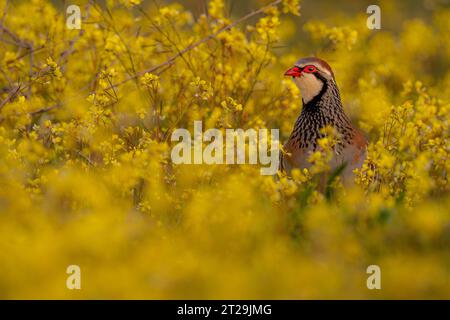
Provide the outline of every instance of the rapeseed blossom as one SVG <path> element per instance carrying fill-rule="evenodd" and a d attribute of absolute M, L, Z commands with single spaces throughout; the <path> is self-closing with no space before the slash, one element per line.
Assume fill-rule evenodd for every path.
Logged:
<path fill-rule="evenodd" d="M 450 298 L 450 264 L 449 157 L 450 73 L 449 8 L 430 9 L 430 19 L 407 19 L 395 30 L 368 31 L 364 16 L 304 19 L 298 0 L 282 0 L 257 16 L 205 40 L 237 19 L 226 0 L 209 0 L 206 13 L 194 14 L 181 2 L 155 6 L 156 2 L 108 0 L 103 7 L 91 1 L 82 6 L 82 31 L 65 29 L 64 12 L 47 0 L 17 1 L 8 11 L 0 4 L 4 25 L 15 35 L 11 38 L 3 32 L 0 54 L 0 290 L 1 298 L 200 298 Z M 170 156 L 172 131 L 178 127 L 192 131 L 192 122 L 202 120 L 206 128 L 280 129 L 280 139 L 285 142 L 301 109 L 301 96 L 293 82 L 283 78 L 283 71 L 299 58 L 315 52 L 332 64 L 347 113 L 369 139 L 368 156 L 362 168 L 355 172 L 355 185 L 344 188 L 338 176 L 323 182 L 322 176 L 334 176 L 328 162 L 339 139 L 331 128 L 325 128 L 317 151 L 309 156 L 310 169 L 294 169 L 291 175 L 261 176 L 255 165 L 173 165 Z M 382 268 L 382 291 L 366 289 L 366 267 L 375 264 Z M 68 265 L 79 265 L 82 273 L 82 290 L 68 290 L 65 284 Z M 30 19 L 33 14 L 54 18 Z M 197 47 L 181 52 L 199 41 Z"/>

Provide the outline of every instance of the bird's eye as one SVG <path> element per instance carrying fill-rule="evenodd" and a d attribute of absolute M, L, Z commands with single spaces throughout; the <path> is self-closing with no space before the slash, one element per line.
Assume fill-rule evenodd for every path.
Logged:
<path fill-rule="evenodd" d="M 311 65 L 312 66 L 308 66 L 304 68 L 304 72 L 305 71 L 308 73 L 312 73 L 317 71 L 316 67 Z"/>

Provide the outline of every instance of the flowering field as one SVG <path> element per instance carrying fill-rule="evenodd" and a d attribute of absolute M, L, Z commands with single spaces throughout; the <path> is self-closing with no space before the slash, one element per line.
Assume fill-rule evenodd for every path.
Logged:
<path fill-rule="evenodd" d="M 238 8 L 223 0 L 174 2 L 129 0 L 86 1 L 81 7 L 81 29 L 68 29 L 65 7 L 47 0 L 0 1 L 0 298 L 80 298 L 197 299 L 404 298 L 450 298 L 450 204 L 449 189 L 450 41 L 450 9 L 437 4 L 422 10 L 418 2 L 408 2 L 410 7 L 426 15 L 409 17 L 396 1 L 381 1 L 382 30 L 367 29 L 367 3 L 350 16 L 338 11 L 339 5 L 304 0 L 299 9 L 297 0 L 251 1 Z M 363 167 L 355 173 L 355 185 L 345 189 L 327 165 L 331 139 L 324 138 L 309 170 L 295 170 L 291 176 L 261 176 L 259 165 L 174 165 L 171 160 L 171 133 L 178 127 L 192 131 L 194 121 L 201 120 L 205 128 L 279 129 L 282 143 L 290 134 L 301 107 L 301 95 L 294 83 L 282 75 L 299 57 L 316 55 L 328 61 L 333 68 L 347 114 L 369 140 L 368 157 Z M 66 288 L 67 266 L 78 265 L 81 271 L 81 291 Z M 374 264 L 381 268 L 381 290 L 368 290 L 366 268 Z M 330 177 L 325 189 L 317 182 L 324 173 Z M 310 11 L 322 9 L 330 13 L 319 19 Z"/>

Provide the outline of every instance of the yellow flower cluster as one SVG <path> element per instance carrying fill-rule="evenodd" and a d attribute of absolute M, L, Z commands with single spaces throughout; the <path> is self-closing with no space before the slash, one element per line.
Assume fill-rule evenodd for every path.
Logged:
<path fill-rule="evenodd" d="M 379 133 L 379 139 L 370 145 L 368 160 L 359 174 L 360 182 L 371 188 L 383 188 L 392 195 L 396 197 L 401 197 L 409 204 L 422 200 L 424 195 L 441 190 L 449 190 L 448 186 L 447 173 L 450 168 L 449 154 L 449 145 L 450 133 L 449 126 L 450 106 L 429 95 L 422 83 L 418 81 L 414 85 L 410 81 L 404 84 L 403 96 L 408 99 L 401 105 L 392 107 L 390 112 L 385 121 L 383 131 Z"/>
<path fill-rule="evenodd" d="M 214 92 L 212 87 L 210 83 L 208 83 L 204 80 L 201 80 L 200 77 L 196 77 L 190 84 L 191 86 L 195 88 L 195 97 L 198 97 L 204 100 L 208 100 L 213 94 Z"/>
<path fill-rule="evenodd" d="M 300 7 L 299 0 L 283 0 L 283 12 L 286 13 L 291 13 L 298 16 L 300 15 Z"/>
<path fill-rule="evenodd" d="M 65 13 L 48 0 L 19 1 L 7 10 L 0 4 L 3 27 L 0 60 L 0 298 L 215 298 L 290 298 L 450 298 L 450 254 L 450 194 L 448 178 L 450 167 L 450 75 L 449 8 L 421 10 L 430 17 L 405 20 L 395 2 L 388 2 L 398 26 L 371 33 L 360 16 L 328 16 L 318 22 L 299 15 L 298 1 L 284 0 L 230 29 L 224 28 L 244 14 L 223 0 L 209 0 L 206 13 L 192 13 L 181 5 L 155 1 L 108 0 L 103 6 L 92 0 L 82 6 L 82 30 L 65 30 Z M 174 165 L 171 160 L 171 133 L 179 127 L 193 132 L 193 121 L 203 120 L 203 128 L 280 129 L 280 142 L 287 140 L 301 108 L 301 95 L 293 82 L 282 75 L 298 58 L 317 52 L 332 65 L 347 114 L 369 139 L 368 156 L 362 168 L 355 172 L 355 185 L 344 189 L 338 175 L 327 164 L 339 139 L 331 128 L 325 128 L 317 152 L 310 155 L 311 168 L 293 170 L 292 175 L 260 176 L 259 165 Z M 379 265 L 382 273 L 382 290 L 369 290 L 366 285 L 368 265 Z M 81 270 L 81 290 L 66 289 L 67 266 L 78 265 Z M 257 11 L 257 0 L 248 4 Z"/>
<path fill-rule="evenodd" d="M 158 88 L 159 84 L 159 77 L 153 74 L 149 73 L 145 73 L 143 77 L 141 77 L 141 81 L 144 86 L 154 90 Z"/>
<path fill-rule="evenodd" d="M 226 109 L 229 110 L 238 111 L 242 111 L 243 107 L 242 108 L 242 104 L 237 103 L 233 98 L 229 97 L 226 100 L 221 102 L 221 106 Z"/>
<path fill-rule="evenodd" d="M 355 30 L 347 26 L 343 27 L 327 27 L 325 23 L 317 22 L 313 21 L 305 24 L 304 29 L 311 34 L 314 39 L 321 40 L 325 40 L 333 46 L 337 46 L 344 45 L 349 51 L 356 42 L 358 37 L 358 32 Z"/>

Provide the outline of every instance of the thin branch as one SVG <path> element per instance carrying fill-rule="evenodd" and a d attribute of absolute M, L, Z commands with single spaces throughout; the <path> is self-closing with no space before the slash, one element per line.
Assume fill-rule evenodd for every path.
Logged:
<path fill-rule="evenodd" d="M 16 35 L 2 23 L 1 25 L 0 23 L 0 30 L 10 37 L 18 46 L 26 48 L 30 48 L 30 44 L 26 41 L 21 39 Z"/>
<path fill-rule="evenodd" d="M 41 108 L 42 109 L 35 110 L 29 113 L 30 115 L 34 115 L 46 112 L 54 109 L 57 108 L 63 104 L 59 103 L 56 103 L 56 104 L 49 106 Z"/>
<path fill-rule="evenodd" d="M 30 50 L 29 61 L 30 65 L 29 72 L 29 82 L 31 83 L 33 75 L 34 61 L 34 48 L 33 43 L 30 43 Z M 32 92 L 32 87 L 31 84 L 28 88 L 27 96 L 28 100 L 31 96 Z"/>
<path fill-rule="evenodd" d="M 57 65 L 61 65 L 63 60 L 68 56 L 73 53 L 75 44 L 84 34 L 84 29 L 81 29 L 78 35 L 70 40 L 69 41 L 69 48 L 61 53 L 57 63 L 59 64 Z"/>
<path fill-rule="evenodd" d="M 2 109 L 4 105 L 10 101 L 10 99 L 11 99 L 19 92 L 21 88 L 20 83 L 17 87 L 11 90 L 10 91 L 8 95 L 0 104 L 0 110 Z"/>
<path fill-rule="evenodd" d="M 81 151 L 77 151 L 77 154 L 82 158 L 87 161 L 87 163 L 91 166 L 95 166 L 95 165 L 91 160 L 90 158 L 84 155 Z"/>

